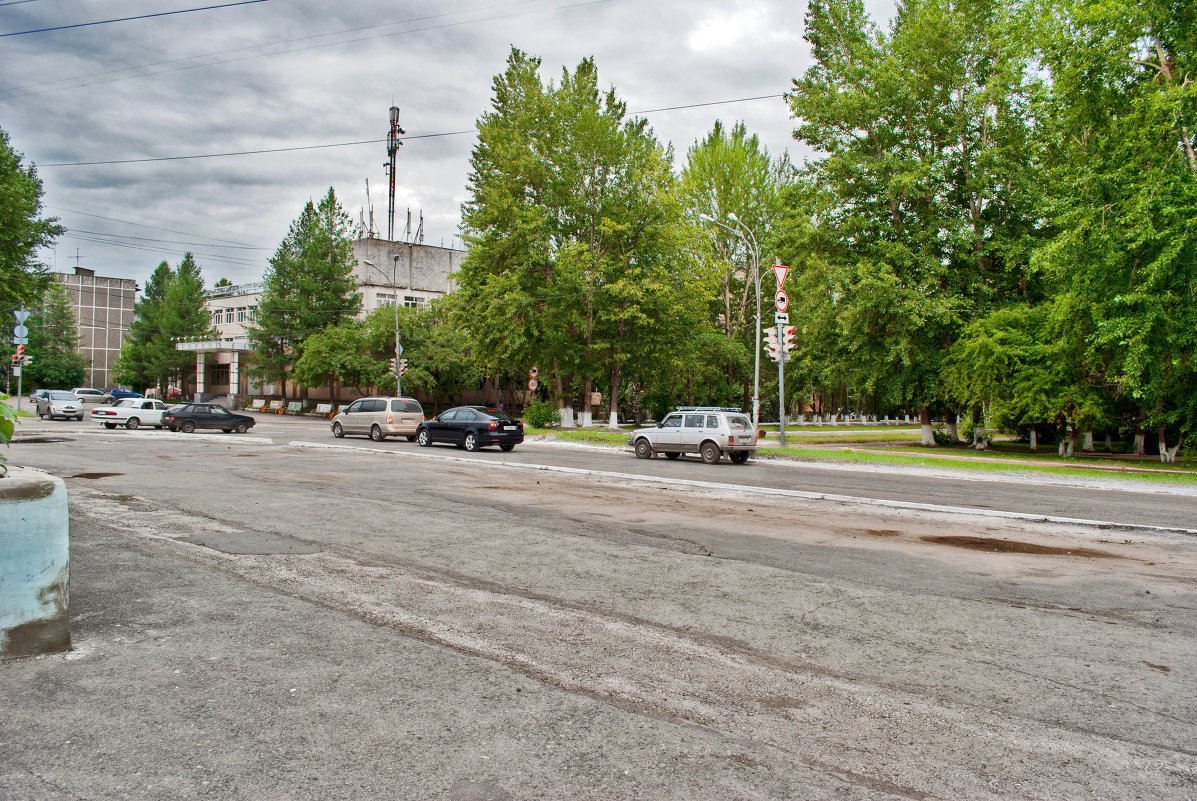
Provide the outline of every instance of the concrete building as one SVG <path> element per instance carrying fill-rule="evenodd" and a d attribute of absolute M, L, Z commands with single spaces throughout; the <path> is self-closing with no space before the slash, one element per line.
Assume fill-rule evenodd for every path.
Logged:
<path fill-rule="evenodd" d="M 64 284 L 74 310 L 80 339 L 79 351 L 90 360 L 87 382 L 89 386 L 104 389 L 114 384 L 112 372 L 134 317 L 134 306 L 138 289 L 137 283 L 132 279 L 100 277 L 92 270 L 77 267 L 73 274 L 54 273 L 55 278 Z"/>
<path fill-rule="evenodd" d="M 365 238 L 353 241 L 353 254 L 357 261 L 353 274 L 362 297 L 362 315 L 383 307 L 392 307 L 397 303 L 409 308 L 424 308 L 433 300 L 453 290 L 451 273 L 458 269 L 465 254 L 463 250 L 414 243 Z M 247 327 L 254 321 L 264 286 L 262 282 L 210 289 L 207 302 L 218 337 L 210 341 L 177 343 L 177 349 L 196 352 L 198 395 L 210 399 L 231 399 L 236 395 L 281 396 L 282 387 L 250 381 L 243 371 L 244 359 L 251 351 Z M 326 388 L 311 388 L 310 397 L 322 398 Z"/>

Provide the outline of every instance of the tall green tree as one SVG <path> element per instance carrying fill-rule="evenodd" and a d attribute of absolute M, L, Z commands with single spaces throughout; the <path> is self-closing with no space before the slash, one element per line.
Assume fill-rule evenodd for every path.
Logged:
<path fill-rule="evenodd" d="M 319 203 L 308 202 L 271 259 L 255 322 L 247 331 L 255 349 L 255 364 L 248 372 L 269 381 L 279 383 L 286 395 L 286 382 L 293 378 L 294 367 L 302 356 L 305 339 L 358 314 L 361 308 L 361 297 L 353 277 L 356 261 L 352 254 L 351 223 L 331 187 Z"/>
<path fill-rule="evenodd" d="M 1173 459 L 1182 439 L 1197 430 L 1197 290 L 1197 89 L 1197 9 L 1190 3 L 1064 0 L 1048 4 L 1039 28 L 1039 55 L 1050 78 L 1042 112 L 1047 200 L 1043 213 L 1058 233 L 1036 254 L 1035 265 L 1045 274 L 1058 298 L 1082 321 L 1073 347 L 1113 393 L 1136 407 L 1134 424 L 1157 429 L 1162 459 Z"/>
<path fill-rule="evenodd" d="M 941 384 L 944 359 L 964 320 L 1000 305 L 1025 288 L 1026 261 L 1035 233 L 1032 205 L 1024 199 L 1033 185 L 1030 129 L 1027 118 L 1026 63 L 1004 32 L 1006 6 L 993 0 L 954 4 L 946 0 L 902 1 L 888 35 L 881 33 L 866 15 L 861 0 L 812 0 L 807 9 L 807 34 L 815 63 L 795 82 L 788 100 L 799 124 L 794 136 L 821 154 L 802 171 L 808 219 L 814 221 L 794 258 L 801 272 L 801 319 L 828 326 L 807 331 L 807 339 L 823 349 L 815 358 L 831 363 L 829 373 L 887 401 L 919 409 L 925 443 L 933 444 L 929 415 L 948 398 Z"/>
<path fill-rule="evenodd" d="M 509 370 L 511 365 L 538 366 L 571 419 L 575 392 L 581 399 L 582 414 L 589 416 L 591 389 L 597 384 L 610 388 L 610 398 L 619 398 L 622 378 L 651 352 L 651 343 L 679 332 L 688 317 L 669 317 L 678 308 L 673 297 L 694 266 L 671 171 L 672 152 L 659 143 L 644 119 L 630 118 L 614 90 L 600 91 L 595 61 L 585 58 L 572 73 L 564 69 L 559 84 L 541 81 L 538 60 L 513 48 L 505 71 L 495 78 L 492 108 L 478 120 L 479 138 L 471 157 L 470 198 L 463 206 L 463 227 L 470 251 L 458 275 L 459 294 L 471 312 L 468 322 L 477 357 L 490 375 Z"/>
<path fill-rule="evenodd" d="M 0 310 L 16 309 L 24 303 L 32 306 L 40 301 L 51 279 L 44 267 L 35 260 L 39 248 L 48 246 L 66 230 L 53 218 L 41 217 L 43 188 L 34 165 L 22 165 L 23 156 L 11 147 L 8 133 L 0 128 Z"/>
<path fill-rule="evenodd" d="M 206 302 L 202 273 L 192 254 L 187 252 L 176 270 L 165 261 L 161 262 L 152 274 L 134 308 L 134 318 L 118 359 L 115 372 L 118 381 L 135 389 L 157 387 L 163 394 L 169 385 L 178 385 L 186 391 L 189 384 L 194 381 L 195 353 L 177 350 L 175 346 L 178 339 L 210 338 L 215 336 Z"/>
<path fill-rule="evenodd" d="M 26 323 L 29 333 L 26 353 L 33 361 L 23 369 L 24 384 L 31 389 L 40 387 L 58 389 L 64 389 L 84 385 L 89 362 L 86 356 L 77 352 L 79 341 L 78 327 L 68 293 L 63 285 L 52 280 L 44 292 L 41 308 L 31 314 Z"/>

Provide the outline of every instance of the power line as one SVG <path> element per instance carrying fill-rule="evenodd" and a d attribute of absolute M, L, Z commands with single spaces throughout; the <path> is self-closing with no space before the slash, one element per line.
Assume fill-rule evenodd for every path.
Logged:
<path fill-rule="evenodd" d="M 268 0 L 239 0 L 235 2 L 218 5 L 164 12 L 160 12 L 123 18 L 57 26 L 40 29 L 12 32 L 0 34 L 0 38 L 30 34 L 49 32 L 93 26 L 189 13 L 265 2 Z"/>
<path fill-rule="evenodd" d="M 260 53 L 202 64 L 182 66 L 171 69 L 120 77 L 99 81 L 87 80 L 78 86 L 86 86 L 103 83 L 110 83 L 137 77 L 149 77 L 168 73 L 242 61 L 274 55 L 295 53 L 343 44 L 348 44 L 377 39 L 439 30 L 484 22 L 498 21 L 528 15 L 613 2 L 613 0 L 586 0 L 578 2 L 520 13 L 497 15 L 459 22 L 436 25 L 389 33 L 383 33 L 296 48 L 270 53 Z M 71 87 L 58 87 L 60 88 L 5 95 L 1 99 L 7 100 L 26 96 L 58 91 Z M 350 30 L 366 30 L 398 24 L 405 24 L 401 23 L 386 23 L 382 25 Z M 505 6 L 493 6 L 477 10 L 487 10 L 491 8 L 499 8 Z M 436 16 L 415 19 L 432 19 Z M 203 56 L 192 57 L 201 59 Z M 278 44 L 289 43 L 285 41 Z M 325 34 L 320 36 L 337 34 Z M 298 39 L 293 41 L 303 41 Z"/>
<path fill-rule="evenodd" d="M 246 247 L 256 247 L 246 243 L 173 229 L 99 215 L 65 207 L 47 206 L 47 209 L 85 216 L 103 220 L 141 227 L 186 236 L 190 236 L 210 240 L 216 243 L 224 243 L 232 245 L 240 245 Z M 221 245 L 212 245 L 218 247 Z"/>
<path fill-rule="evenodd" d="M 103 76 L 207 58 L 279 46 L 344 34 L 430 20 L 445 17 L 541 2 L 541 0 L 516 0 L 518 1 L 441 14 L 429 15 L 373 25 L 347 29 L 248 46 L 204 53 L 186 57 L 170 59 L 117 69 L 11 87 L 7 91 L 14 92 L 26 89 L 78 80 L 87 80 L 89 85 L 114 82 L 126 79 L 161 74 L 168 71 L 123 76 L 107 81 L 94 80 Z M 273 53 L 257 53 L 252 58 L 274 55 L 280 55 L 295 51 L 280 51 Z M 215 66 L 232 60 L 225 60 L 182 68 L 187 69 L 197 66 Z M 56 89 L 47 89 L 46 92 L 59 91 L 68 87 L 60 87 Z M 321 46 L 331 46 L 344 42 L 331 42 Z M 12 94 L 4 98 L 26 96 Z M 33 2 L 36 0 L 17 0 L 17 2 Z"/>
<path fill-rule="evenodd" d="M 386 139 L 373 139 L 356 141 L 241 151 L 173 156 L 81 162 L 38 163 L 39 168 L 90 166 L 187 160 L 263 154 L 333 148 L 384 143 Z M 630 115 L 649 114 L 670 111 L 782 98 L 782 94 L 765 95 L 705 102 L 629 112 Z M 408 136 L 399 137 L 400 141 L 405 141 L 472 134 L 477 133 L 475 129 Z"/>

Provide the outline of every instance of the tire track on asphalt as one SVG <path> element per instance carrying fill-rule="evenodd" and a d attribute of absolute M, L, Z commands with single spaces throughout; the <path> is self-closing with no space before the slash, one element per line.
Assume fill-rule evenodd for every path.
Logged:
<path fill-rule="evenodd" d="M 1035 721 L 808 670 L 787 660 L 694 639 L 674 630 L 447 579 L 422 576 L 399 567 L 327 551 L 311 554 L 229 554 L 194 543 L 210 535 L 254 537 L 257 533 L 191 513 L 153 507 L 143 499 L 92 492 L 72 512 L 166 548 L 182 557 L 268 588 L 470 655 L 498 662 L 553 686 L 746 741 L 854 785 L 904 798 L 974 799 L 1108 797 L 1184 797 L 1197 788 L 1197 760 L 1185 754 L 1073 731 Z"/>

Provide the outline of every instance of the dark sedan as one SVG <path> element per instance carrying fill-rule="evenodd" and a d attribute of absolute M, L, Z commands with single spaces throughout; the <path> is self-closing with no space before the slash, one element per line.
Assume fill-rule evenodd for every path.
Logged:
<path fill-rule="evenodd" d="M 244 433 L 255 424 L 255 420 L 250 416 L 232 413 L 217 404 L 201 403 L 185 403 L 174 406 L 162 414 L 162 424 L 171 430 L 192 433 L 198 428 L 206 428 L 219 429 L 227 433 L 233 432 Z"/>
<path fill-rule="evenodd" d="M 524 440 L 523 423 L 496 409 L 482 406 L 464 406 L 449 409 L 433 419 L 424 421 L 417 429 L 417 443 L 426 447 L 438 442 L 456 445 L 468 451 L 475 451 L 482 447 L 497 445 L 504 451 L 509 451 Z"/>

